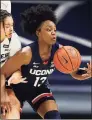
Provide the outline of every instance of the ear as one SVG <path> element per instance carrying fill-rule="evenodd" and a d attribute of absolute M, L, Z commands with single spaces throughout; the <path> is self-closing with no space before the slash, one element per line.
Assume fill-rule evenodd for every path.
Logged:
<path fill-rule="evenodd" d="M 37 29 L 36 32 L 37 37 L 39 34 Z"/>
<path fill-rule="evenodd" d="M 36 31 L 36 35 L 39 36 L 40 32 L 40 29 L 37 29 Z"/>

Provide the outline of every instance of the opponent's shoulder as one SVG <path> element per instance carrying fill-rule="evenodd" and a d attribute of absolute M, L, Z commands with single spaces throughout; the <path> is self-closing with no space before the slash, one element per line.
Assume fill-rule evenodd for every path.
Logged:
<path fill-rule="evenodd" d="M 16 45 L 19 45 L 21 44 L 20 38 L 16 32 L 15 31 L 12 33 L 11 42 L 18 44 Z"/>
<path fill-rule="evenodd" d="M 12 37 L 18 37 L 18 35 L 15 31 L 12 33 Z"/>
<path fill-rule="evenodd" d="M 21 49 L 21 43 L 18 35 L 16 34 L 18 33 L 13 32 L 12 36 L 10 40 L 10 57 L 14 55 L 15 55 L 15 53 Z"/>

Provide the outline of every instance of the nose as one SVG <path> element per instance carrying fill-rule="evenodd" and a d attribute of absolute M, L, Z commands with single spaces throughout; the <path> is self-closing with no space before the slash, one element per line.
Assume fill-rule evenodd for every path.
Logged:
<path fill-rule="evenodd" d="M 56 31 L 53 30 L 51 33 L 52 35 L 56 35 Z"/>
<path fill-rule="evenodd" d="M 13 32 L 13 26 L 10 27 L 10 32 Z"/>

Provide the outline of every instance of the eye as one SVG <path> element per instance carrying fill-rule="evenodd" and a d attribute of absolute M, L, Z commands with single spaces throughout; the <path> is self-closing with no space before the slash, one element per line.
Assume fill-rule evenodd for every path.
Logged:
<path fill-rule="evenodd" d="M 51 31 L 51 29 L 49 28 L 45 29 L 48 31 Z"/>
<path fill-rule="evenodd" d="M 5 28 L 9 28 L 11 26 L 5 26 Z"/>

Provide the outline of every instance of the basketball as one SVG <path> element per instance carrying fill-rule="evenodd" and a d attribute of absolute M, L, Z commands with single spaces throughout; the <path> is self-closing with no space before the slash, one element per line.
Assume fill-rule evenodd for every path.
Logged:
<path fill-rule="evenodd" d="M 78 50 L 75 48 L 71 46 L 64 46 L 60 48 L 55 52 L 53 60 L 54 64 L 56 69 L 61 72 L 64 73 L 68 74 L 73 72 L 77 70 L 79 67 L 81 63 L 81 56 Z"/>

